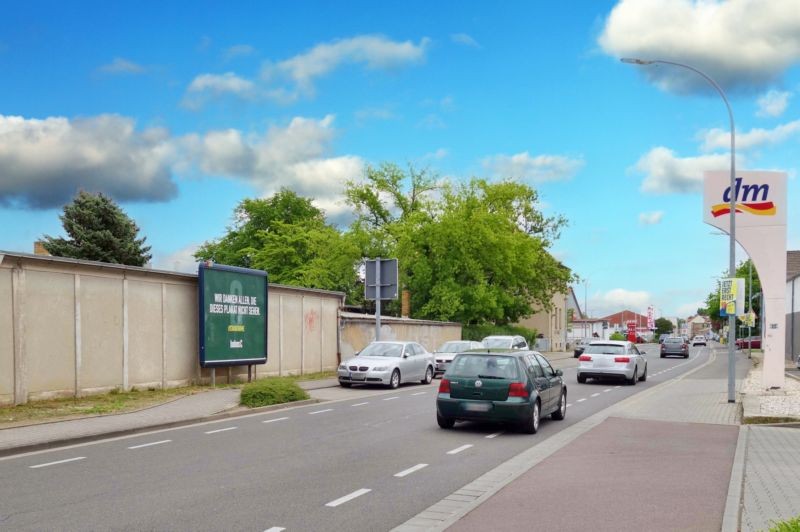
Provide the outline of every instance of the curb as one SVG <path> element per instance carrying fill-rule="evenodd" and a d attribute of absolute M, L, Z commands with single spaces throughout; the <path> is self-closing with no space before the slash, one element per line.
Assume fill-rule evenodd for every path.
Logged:
<path fill-rule="evenodd" d="M 215 421 L 295 407 L 319 403 L 320 399 L 308 399 L 293 402 L 254 408 L 245 410 L 236 410 L 165 423 L 158 423 L 134 428 L 61 439 L 0 449 L 0 457 L 3 457 L 57 448 L 94 441 L 149 432 L 157 430 L 174 428 L 198 423 Z"/>
<path fill-rule="evenodd" d="M 676 378 L 658 384 L 649 389 L 622 400 L 580 421 L 513 457 L 464 486 L 395 528 L 391 532 L 444 531 L 516 479 L 553 454 L 610 417 L 619 409 L 676 382 L 706 367 L 716 360 L 716 349 L 710 349 L 711 352 L 707 361 Z"/>
<path fill-rule="evenodd" d="M 738 532 L 741 518 L 742 500 L 744 485 L 747 447 L 747 442 L 749 431 L 749 426 L 745 425 L 740 425 L 735 454 L 731 474 L 721 530 L 723 532 Z"/>

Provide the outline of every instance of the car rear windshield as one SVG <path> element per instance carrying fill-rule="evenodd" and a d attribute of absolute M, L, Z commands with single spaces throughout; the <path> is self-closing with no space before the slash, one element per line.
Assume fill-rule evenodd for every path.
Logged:
<path fill-rule="evenodd" d="M 683 343 L 683 339 L 679 338 L 669 338 L 664 342 L 669 343 L 681 344 Z"/>
<path fill-rule="evenodd" d="M 448 376 L 514 379 L 519 378 L 517 365 L 514 357 L 490 355 L 466 354 L 460 354 L 455 359 L 447 373 Z"/>
<path fill-rule="evenodd" d="M 589 354 L 604 354 L 613 355 L 624 354 L 625 350 L 624 346 L 620 345 L 610 344 L 592 344 L 585 349 L 584 353 Z"/>
<path fill-rule="evenodd" d="M 495 338 L 487 337 L 482 342 L 485 347 L 490 348 L 510 348 L 512 344 L 512 340 L 509 338 Z"/>

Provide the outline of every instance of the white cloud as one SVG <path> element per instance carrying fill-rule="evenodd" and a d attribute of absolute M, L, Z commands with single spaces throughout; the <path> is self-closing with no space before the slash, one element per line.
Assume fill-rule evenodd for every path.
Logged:
<path fill-rule="evenodd" d="M 634 168 L 645 175 L 641 188 L 642 192 L 657 194 L 698 192 L 702 189 L 703 177 L 703 172 L 707 170 L 718 170 L 730 168 L 730 155 L 718 154 L 682 158 L 677 157 L 673 151 L 665 147 L 656 147 L 640 158 Z M 741 160 L 737 155 L 737 165 Z"/>
<path fill-rule="evenodd" d="M 451 41 L 457 44 L 475 48 L 481 48 L 480 44 L 471 36 L 465 33 L 450 34 Z"/>
<path fill-rule="evenodd" d="M 440 148 L 432 152 L 427 153 L 421 158 L 425 161 L 430 160 L 441 160 L 445 158 L 449 155 L 449 151 L 444 148 Z"/>
<path fill-rule="evenodd" d="M 633 291 L 622 288 L 616 288 L 603 293 L 592 295 L 588 305 L 593 316 L 604 316 L 624 310 L 630 310 L 636 312 L 642 312 L 652 301 L 652 297 L 650 293 L 646 291 Z"/>
<path fill-rule="evenodd" d="M 197 261 L 193 255 L 200 247 L 196 244 L 191 244 L 172 253 L 162 256 L 154 254 L 153 266 L 156 269 L 186 273 L 197 273 Z"/>
<path fill-rule="evenodd" d="M 670 60 L 689 64 L 707 73 L 726 89 L 763 87 L 777 79 L 791 66 L 800 60 L 800 12 L 796 0 L 731 0 L 724 2 L 713 0 L 621 0 L 610 13 L 598 41 L 604 52 L 617 57 L 632 57 Z M 707 90 L 709 85 L 696 74 L 681 68 L 664 65 L 638 67 L 650 79 L 666 90 L 682 91 L 702 89 Z"/>
<path fill-rule="evenodd" d="M 371 108 L 367 108 L 361 109 L 355 112 L 355 117 L 357 122 L 362 125 L 369 121 L 377 120 L 382 121 L 395 119 L 396 117 L 395 113 L 388 107 L 375 107 Z"/>
<path fill-rule="evenodd" d="M 654 225 L 659 224 L 662 220 L 664 213 L 663 211 L 655 211 L 651 212 L 643 212 L 639 214 L 639 223 L 643 225 Z"/>
<path fill-rule="evenodd" d="M 146 69 L 142 66 L 126 59 L 117 57 L 111 63 L 98 67 L 98 71 L 102 73 L 114 75 L 122 75 L 126 74 L 133 75 L 145 73 Z"/>
<path fill-rule="evenodd" d="M 445 123 L 442 118 L 438 115 L 434 113 L 430 113 L 424 117 L 417 123 L 417 127 L 433 130 L 434 129 L 443 129 L 447 127 Z"/>
<path fill-rule="evenodd" d="M 368 69 L 390 69 L 422 62 L 425 58 L 426 50 L 430 41 L 425 37 L 417 43 L 410 41 L 394 41 L 379 35 L 363 35 L 316 45 L 306 52 L 274 64 L 265 64 L 261 74 L 268 83 L 275 83 L 287 78 L 294 87 L 288 88 L 289 92 L 296 90 L 306 95 L 314 95 L 314 84 L 317 79 L 327 75 L 345 64 L 359 64 Z"/>
<path fill-rule="evenodd" d="M 512 155 L 499 154 L 485 158 L 482 163 L 484 168 L 495 176 L 504 177 L 522 178 L 534 182 L 542 182 L 569 179 L 583 167 L 584 163 L 583 159 L 575 159 L 559 155 L 540 155 L 532 157 L 527 151 Z"/>
<path fill-rule="evenodd" d="M 224 52 L 224 56 L 225 60 L 229 61 L 238 57 L 249 56 L 256 52 L 253 46 L 245 44 L 240 44 L 238 45 L 234 45 L 228 48 Z"/>
<path fill-rule="evenodd" d="M 133 119 L 115 115 L 101 115 L 89 118 L 71 120 L 63 117 L 51 117 L 44 119 L 28 119 L 21 117 L 0 115 L 0 204 L 18 207 L 55 208 L 69 202 L 79 189 L 105 193 L 119 201 L 165 201 L 175 196 L 177 191 L 171 176 L 171 166 L 176 154 L 168 132 L 160 127 L 136 131 Z"/>
<path fill-rule="evenodd" d="M 776 144 L 782 142 L 799 131 L 800 131 L 800 119 L 777 126 L 772 129 L 755 128 L 747 132 L 737 132 L 735 138 L 736 146 L 737 150 L 743 150 L 767 144 Z M 701 148 L 704 151 L 711 151 L 719 149 L 730 149 L 730 131 L 717 128 L 701 132 L 699 136 L 703 141 Z"/>
<path fill-rule="evenodd" d="M 697 313 L 697 309 L 705 307 L 705 301 L 698 301 L 687 303 L 682 305 L 678 307 L 677 312 L 678 317 L 684 319 Z"/>
<path fill-rule="evenodd" d="M 756 114 L 762 117 L 775 117 L 780 116 L 784 112 L 788 105 L 788 101 L 791 96 L 791 92 L 785 91 L 769 90 L 768 92 L 758 98 L 757 103 L 759 109 Z"/>
<path fill-rule="evenodd" d="M 203 74 L 196 77 L 190 84 L 187 90 L 187 94 L 182 103 L 185 107 L 195 109 L 201 107 L 209 98 L 218 98 L 227 95 L 249 100 L 256 98 L 258 92 L 254 83 L 231 72 L 220 74 Z"/>

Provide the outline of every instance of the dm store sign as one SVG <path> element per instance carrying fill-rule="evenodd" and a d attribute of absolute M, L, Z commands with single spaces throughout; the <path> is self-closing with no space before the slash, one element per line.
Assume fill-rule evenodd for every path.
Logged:
<path fill-rule="evenodd" d="M 198 273 L 199 296 L 200 350 L 200 362 L 202 367 L 260 364 L 267 363 L 267 309 L 268 281 L 266 272 L 262 271 L 201 262 Z"/>

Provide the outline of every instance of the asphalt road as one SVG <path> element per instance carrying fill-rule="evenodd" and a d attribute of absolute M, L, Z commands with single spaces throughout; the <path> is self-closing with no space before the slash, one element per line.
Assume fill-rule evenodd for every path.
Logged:
<path fill-rule="evenodd" d="M 659 359 L 658 346 L 648 346 L 648 381 L 632 387 L 616 382 L 577 384 L 573 359 L 560 361 L 568 388 L 568 409 L 565 421 L 544 420 L 537 435 L 522 434 L 504 426 L 461 423 L 453 430 L 439 430 L 435 420 L 436 379 L 432 385 L 411 385 L 383 393 L 353 388 L 351 398 L 210 423 L 189 426 L 0 459 L 0 529 L 21 530 L 331 530 L 366 531 L 389 530 L 503 462 L 566 427 L 633 394 L 677 376 L 709 359 L 707 348 L 693 348 L 690 358 Z"/>

